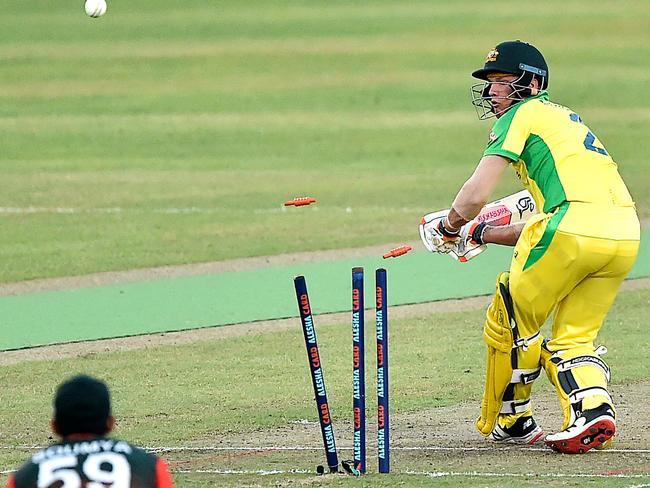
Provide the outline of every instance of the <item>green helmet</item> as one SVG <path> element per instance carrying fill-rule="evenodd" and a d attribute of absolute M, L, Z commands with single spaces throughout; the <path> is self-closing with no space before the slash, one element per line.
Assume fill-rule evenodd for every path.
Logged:
<path fill-rule="evenodd" d="M 540 87 L 545 90 L 548 86 L 548 66 L 541 52 L 535 47 L 528 43 L 517 40 L 515 41 L 506 41 L 501 43 L 491 50 L 488 53 L 484 67 L 471 73 L 473 77 L 483 80 L 487 80 L 487 75 L 493 73 L 506 73 L 516 75 L 521 75 L 528 74 L 535 75 L 541 82 Z"/>
<path fill-rule="evenodd" d="M 533 92 L 530 86 L 534 78 L 537 80 L 539 89 L 543 90 L 548 87 L 548 66 L 543 56 L 539 50 L 530 44 L 518 40 L 502 42 L 488 52 L 484 67 L 473 72 L 472 76 L 484 81 L 484 83 L 473 84 L 471 88 L 472 102 L 476 109 L 480 120 L 495 116 L 500 116 L 514 104 L 531 96 Z M 495 84 L 504 84 L 510 86 L 510 93 L 506 96 L 494 97 L 490 96 L 490 86 Z M 487 77 L 491 74 L 497 73 L 518 76 L 516 80 L 507 82 L 501 81 L 490 82 Z M 494 101 L 499 99 L 512 101 L 511 105 L 507 108 L 496 111 Z"/>

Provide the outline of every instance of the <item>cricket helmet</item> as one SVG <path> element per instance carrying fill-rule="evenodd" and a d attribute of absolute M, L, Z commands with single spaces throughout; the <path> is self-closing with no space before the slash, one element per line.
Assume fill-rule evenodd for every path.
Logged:
<path fill-rule="evenodd" d="M 522 75 L 528 73 L 537 76 L 541 83 L 539 88 L 546 89 L 548 85 L 548 66 L 543 56 L 539 50 L 531 44 L 518 40 L 514 41 L 506 41 L 501 43 L 489 51 L 483 68 L 473 71 L 472 76 L 479 79 L 487 81 L 487 75 L 494 73 L 501 73 L 517 75 Z"/>
<path fill-rule="evenodd" d="M 490 96 L 490 85 L 493 83 L 509 85 L 511 92 L 508 96 L 499 98 L 510 100 L 514 102 L 509 106 L 533 95 L 529 85 L 536 78 L 539 83 L 539 89 L 543 90 L 548 87 L 548 66 L 541 52 L 531 44 L 519 40 L 502 42 L 488 52 L 483 68 L 474 71 L 471 76 L 485 81 L 471 86 L 472 102 L 477 110 L 478 115 L 481 120 L 494 116 L 499 116 L 511 107 L 496 113 L 492 102 L 494 98 Z M 512 74 L 519 77 L 512 82 L 488 81 L 488 74 Z"/>

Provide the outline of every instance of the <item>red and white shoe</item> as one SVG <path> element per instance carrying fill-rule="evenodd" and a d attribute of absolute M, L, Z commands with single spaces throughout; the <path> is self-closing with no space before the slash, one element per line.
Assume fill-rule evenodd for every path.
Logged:
<path fill-rule="evenodd" d="M 554 450 L 562 453 L 571 454 L 582 454 L 592 449 L 600 446 L 607 447 L 609 439 L 613 437 L 616 431 L 615 415 L 611 406 L 607 404 L 603 404 L 596 408 L 584 411 L 575 421 L 574 423 L 565 430 L 555 434 L 548 435 L 543 441 Z"/>

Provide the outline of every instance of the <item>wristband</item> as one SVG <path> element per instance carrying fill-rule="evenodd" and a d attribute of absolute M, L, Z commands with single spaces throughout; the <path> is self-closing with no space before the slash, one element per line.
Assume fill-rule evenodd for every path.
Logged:
<path fill-rule="evenodd" d="M 443 236 L 449 239 L 455 239 L 459 237 L 460 235 L 460 229 L 453 231 L 448 230 L 444 223 L 447 218 L 441 220 L 438 226 L 438 230 L 440 231 Z"/>
<path fill-rule="evenodd" d="M 485 231 L 488 226 L 487 222 L 482 222 L 475 226 L 475 227 L 472 232 L 471 237 L 472 240 L 477 243 L 481 245 L 485 244 L 483 237 Z"/>

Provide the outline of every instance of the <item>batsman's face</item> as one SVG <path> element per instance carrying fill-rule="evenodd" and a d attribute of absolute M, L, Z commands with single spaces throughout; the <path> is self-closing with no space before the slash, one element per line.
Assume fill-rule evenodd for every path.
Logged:
<path fill-rule="evenodd" d="M 499 117 L 502 113 L 514 103 L 514 100 L 508 98 L 514 91 L 510 83 L 517 81 L 519 77 L 514 75 L 489 74 L 487 78 L 490 84 L 488 93 L 491 98 L 490 102 L 492 105 L 494 113 Z"/>

